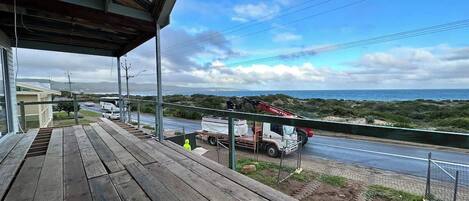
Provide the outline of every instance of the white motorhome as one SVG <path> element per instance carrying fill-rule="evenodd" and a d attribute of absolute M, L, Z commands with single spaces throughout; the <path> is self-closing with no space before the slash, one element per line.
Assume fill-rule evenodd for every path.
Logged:
<path fill-rule="evenodd" d="M 103 112 L 105 111 L 118 112 L 119 110 L 119 106 L 118 108 L 119 102 L 119 97 L 101 97 L 100 100 L 100 105 L 101 109 Z"/>
<path fill-rule="evenodd" d="M 256 146 L 259 146 L 259 150 L 265 150 L 270 157 L 278 157 L 280 153 L 289 154 L 297 150 L 298 148 L 297 135 L 295 127 L 275 124 L 259 122 L 252 126 L 250 131 L 247 120 L 240 120 L 236 119 L 234 122 L 234 133 L 236 146 L 253 149 L 256 149 Z M 223 143 L 228 143 L 228 121 L 226 118 L 214 117 L 202 117 L 202 131 L 198 132 L 200 137 L 211 145 L 217 145 L 217 140 Z"/>

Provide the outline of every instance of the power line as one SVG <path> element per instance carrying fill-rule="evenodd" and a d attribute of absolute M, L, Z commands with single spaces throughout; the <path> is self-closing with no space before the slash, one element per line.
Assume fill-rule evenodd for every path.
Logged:
<path fill-rule="evenodd" d="M 321 5 L 328 2 L 333 1 L 331 0 L 328 0 L 315 4 L 300 9 L 293 12 L 289 12 L 279 15 L 279 13 L 273 13 L 266 15 L 263 16 L 259 19 L 252 21 L 245 22 L 225 29 L 219 32 L 226 34 L 235 32 L 243 29 L 246 27 L 250 27 L 253 23 L 258 24 L 274 19 L 281 17 L 283 17 L 297 12 L 303 10 Z M 169 45 L 167 48 L 170 48 L 185 45 L 192 43 L 200 43 L 201 41 L 205 41 L 210 39 L 212 37 L 216 37 L 218 33 L 212 33 L 200 39 L 192 39 L 184 41 Z M 283 11 L 291 10 L 292 9 L 311 2 L 318 1 L 316 0 L 310 0 L 303 2 L 287 8 L 283 9 Z"/>
<path fill-rule="evenodd" d="M 238 36 L 230 40 L 231 41 L 237 40 L 251 36 L 257 34 L 265 32 L 270 30 L 277 29 L 282 26 L 286 26 L 294 24 L 307 19 L 317 17 L 323 15 L 343 9 L 359 4 L 367 0 L 358 0 L 360 1 L 356 1 L 340 6 L 324 11 L 310 15 L 300 18 L 284 23 L 279 26 L 273 27 L 269 27 L 259 30 L 252 32 L 247 33 L 243 35 Z M 187 46 L 181 51 L 176 52 L 173 51 L 177 50 L 177 48 L 168 50 L 164 53 L 170 52 L 174 52 L 175 53 L 171 54 L 162 54 L 165 56 L 171 56 L 171 55 L 183 52 L 187 52 L 189 50 L 196 48 L 195 46 Z"/>
<path fill-rule="evenodd" d="M 466 20 L 461 20 L 417 29 L 390 34 L 361 40 L 343 43 L 317 48 L 313 48 L 308 50 L 302 50 L 287 54 L 281 54 L 273 56 L 247 60 L 243 61 L 226 64 L 225 66 L 232 66 L 249 63 L 258 62 L 263 62 L 275 59 L 289 59 L 296 58 L 304 56 L 310 56 L 319 54 L 325 52 L 333 51 L 368 45 L 375 44 L 409 38 L 432 34 L 437 33 L 454 30 L 461 29 L 469 27 L 469 19 L 464 19 Z"/>

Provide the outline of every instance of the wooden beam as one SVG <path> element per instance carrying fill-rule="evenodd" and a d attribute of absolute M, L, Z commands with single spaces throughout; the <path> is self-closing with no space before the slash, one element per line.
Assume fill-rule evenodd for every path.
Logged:
<path fill-rule="evenodd" d="M 103 11 L 64 2 L 58 1 L 39 1 L 21 0 L 17 0 L 17 6 L 25 9 L 29 9 L 39 11 L 51 12 L 60 15 L 64 18 L 70 17 L 73 18 L 80 18 L 89 21 L 93 21 L 99 24 L 108 24 L 113 26 L 117 29 L 122 27 L 131 27 L 139 30 L 153 32 L 155 31 L 154 22 L 136 19 L 131 17 L 116 14 L 112 13 L 104 13 Z M 9 0 L 0 0 L 0 3 L 11 5 L 14 3 Z"/>
<path fill-rule="evenodd" d="M 127 43 L 124 47 L 117 51 L 117 56 L 120 56 L 124 55 L 138 46 L 148 40 L 154 37 L 154 34 L 152 33 L 144 33 L 139 35 L 129 43 Z"/>
<path fill-rule="evenodd" d="M 77 5 L 84 7 L 100 10 L 102 10 L 106 13 L 111 13 L 119 15 L 126 16 L 133 18 L 150 22 L 153 22 L 153 19 L 150 13 L 145 10 L 141 10 L 119 4 L 115 4 L 110 0 L 105 0 L 104 2 L 100 1 L 92 0 L 61 0 L 61 1 Z"/>
<path fill-rule="evenodd" d="M 19 23 L 17 24 L 17 28 L 21 29 L 25 32 L 29 32 L 33 35 L 35 32 L 42 33 L 48 33 L 74 37 L 78 37 L 96 40 L 101 40 L 105 42 L 112 43 L 121 43 L 119 44 L 127 43 L 131 39 L 127 39 L 128 35 L 122 36 L 111 33 L 102 32 L 93 30 L 71 24 L 59 23 L 53 21 L 45 20 L 38 20 L 34 18 L 28 17 L 32 19 L 24 19 Z M 0 24 L 9 27 L 13 29 L 14 25 L 13 21 L 0 14 Z"/>
<path fill-rule="evenodd" d="M 21 15 L 33 17 L 39 19 L 52 21 L 71 24 L 77 26 L 81 26 L 90 29 L 103 32 L 115 33 L 113 34 L 119 33 L 131 35 L 138 33 L 137 29 L 129 27 L 124 27 L 124 26 L 117 28 L 109 24 L 104 23 L 97 23 L 93 21 L 88 20 L 79 18 L 75 18 L 68 16 L 64 16 L 56 13 L 39 10 L 27 9 L 23 7 L 17 7 L 17 14 L 18 19 L 21 19 Z M 0 0 L 0 11 L 4 12 L 8 16 L 7 19 L 10 19 L 13 23 L 13 6 L 5 3 L 1 3 L 2 0 Z"/>

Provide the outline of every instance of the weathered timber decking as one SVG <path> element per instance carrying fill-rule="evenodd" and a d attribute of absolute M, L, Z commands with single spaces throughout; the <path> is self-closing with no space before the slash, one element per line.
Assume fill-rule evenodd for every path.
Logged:
<path fill-rule="evenodd" d="M 30 131 L 26 134 L 19 134 L 6 136 L 0 140 L 0 199 L 8 201 L 20 200 L 25 201 L 29 200 L 44 201 L 67 200 L 85 201 L 90 200 L 200 200 L 294 200 L 293 198 L 227 168 L 201 156 L 188 152 L 181 147 L 171 142 L 166 141 L 161 143 L 149 138 L 140 138 L 122 128 L 110 121 L 103 119 L 102 122 L 87 125 L 53 129 L 45 155 L 25 157 L 38 132 L 37 128 Z"/>

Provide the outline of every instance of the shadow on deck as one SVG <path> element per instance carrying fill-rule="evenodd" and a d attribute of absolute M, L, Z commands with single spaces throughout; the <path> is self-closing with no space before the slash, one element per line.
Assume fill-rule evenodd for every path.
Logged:
<path fill-rule="evenodd" d="M 174 143 L 167 141 L 160 143 L 151 138 L 143 138 L 125 130 L 107 119 L 102 122 L 63 128 L 55 128 L 51 131 L 47 148 L 44 154 L 27 155 L 29 149 L 34 149 L 32 145 L 36 138 L 44 138 L 39 133 L 39 129 L 32 129 L 26 134 L 10 135 L 0 139 L 0 176 L 2 180 L 0 184 L 0 200 L 41 200 L 45 201 L 62 200 L 199 200 L 295 200 L 282 193 L 198 155 L 186 151 Z"/>

